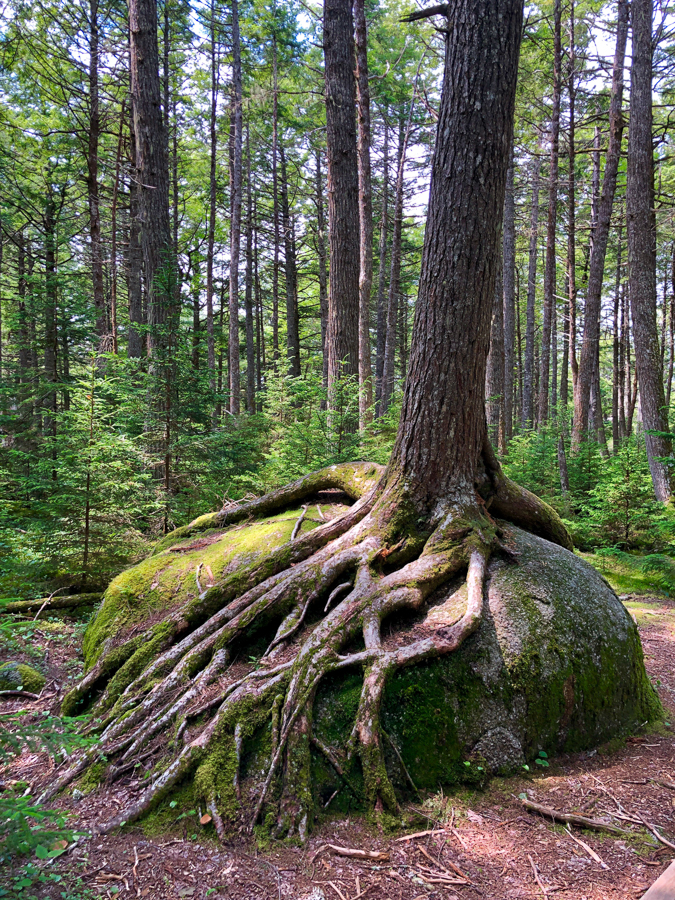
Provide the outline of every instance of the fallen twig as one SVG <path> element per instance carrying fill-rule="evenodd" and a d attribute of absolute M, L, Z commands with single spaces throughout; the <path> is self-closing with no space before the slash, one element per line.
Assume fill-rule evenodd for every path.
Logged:
<path fill-rule="evenodd" d="M 547 890 L 544 886 L 541 880 L 538 872 L 534 862 L 531 855 L 528 854 L 528 859 L 532 868 L 533 873 L 536 881 L 542 892 L 545 898 L 547 898 L 548 894 Z"/>
<path fill-rule="evenodd" d="M 625 831 L 619 828 L 595 819 L 591 819 L 587 817 L 571 813 L 561 812 L 526 799 L 521 801 L 525 809 L 556 821 L 566 824 L 573 824 L 581 827 L 599 831 L 606 831 L 610 833 L 624 835 Z"/>
<path fill-rule="evenodd" d="M 446 834 L 446 829 L 435 829 L 427 830 L 415 833 L 410 835 L 406 835 L 395 840 L 394 842 L 405 842 L 430 835 Z"/>
<path fill-rule="evenodd" d="M 300 529 L 303 520 L 306 514 L 308 506 L 304 505 L 302 511 L 293 529 L 290 540 L 294 541 Z"/>
<path fill-rule="evenodd" d="M 364 859 L 380 861 L 389 861 L 389 852 L 369 851 L 353 848 L 347 848 L 327 843 L 319 847 L 312 857 L 311 862 L 314 862 L 317 857 L 323 852 L 330 850 L 340 856 L 359 859 Z"/>
<path fill-rule="evenodd" d="M 441 863 L 433 859 L 426 849 L 420 845 L 417 849 L 427 857 L 434 865 L 443 870 L 450 877 L 454 877 Z M 453 863 L 449 861 L 448 863 L 455 873 L 461 877 L 465 881 L 469 884 L 473 882 Z"/>
<path fill-rule="evenodd" d="M 567 832 L 568 836 L 586 851 L 590 857 L 600 864 L 602 868 L 607 869 L 609 868 L 594 850 L 586 843 L 572 834 L 568 823 Z"/>

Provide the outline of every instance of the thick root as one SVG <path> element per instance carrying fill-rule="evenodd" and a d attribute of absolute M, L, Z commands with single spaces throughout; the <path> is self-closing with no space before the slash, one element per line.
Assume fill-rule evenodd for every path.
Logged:
<path fill-rule="evenodd" d="M 345 771 L 354 759 L 360 762 L 366 803 L 373 809 L 396 813 L 399 804 L 386 765 L 380 711 L 388 680 L 396 670 L 454 652 L 480 626 L 487 567 L 491 554 L 500 547 L 497 528 L 485 509 L 502 511 L 507 503 L 566 546 L 565 532 L 541 501 L 532 502 L 496 468 L 485 466 L 494 487 L 490 500 L 452 514 L 428 534 L 404 524 L 412 518 L 377 506 L 379 468 L 364 466 L 332 467 L 246 507 L 245 516 L 304 499 L 327 484 L 362 496 L 345 514 L 304 535 L 293 533 L 290 543 L 206 591 L 125 650 L 124 659 L 105 656 L 73 693 L 76 700 L 86 697 L 106 678 L 110 679 L 96 709 L 106 710 L 99 746 L 73 761 L 53 784 L 50 795 L 76 778 L 94 761 L 103 757 L 114 760 L 109 779 L 121 778 L 139 760 L 170 751 L 174 757 L 135 803 L 98 828 L 105 832 L 143 816 L 179 782 L 190 776 L 210 813 L 219 836 L 223 839 L 234 807 L 254 809 L 245 824 L 252 830 L 264 812 L 274 811 L 277 834 L 308 836 L 314 811 L 311 774 L 311 748 L 323 755 L 355 796 L 360 793 Z M 346 754 L 323 743 L 313 732 L 313 709 L 319 683 L 329 674 L 349 667 L 363 670 L 362 692 Z M 432 593 L 464 569 L 467 573 L 467 601 L 463 613 L 452 624 L 418 629 L 413 640 L 382 638 L 382 624 L 397 612 L 421 612 Z M 271 743 L 266 771 L 253 793 L 242 781 L 242 760 L 255 730 L 271 720 Z M 231 673 L 240 643 L 270 624 L 277 631 L 255 668 Z M 362 638 L 365 649 L 348 652 L 349 645 Z M 224 517 L 242 516 L 241 510 L 223 512 Z"/>

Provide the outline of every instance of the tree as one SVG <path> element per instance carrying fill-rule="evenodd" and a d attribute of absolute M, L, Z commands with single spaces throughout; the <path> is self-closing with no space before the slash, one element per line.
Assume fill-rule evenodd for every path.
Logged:
<path fill-rule="evenodd" d="M 140 214 L 145 283 L 148 299 L 149 346 L 151 350 L 167 347 L 166 325 L 173 302 L 175 272 L 169 218 L 169 184 L 168 139 L 161 107 L 156 0 L 130 0 L 129 7 L 131 92 L 136 148 L 136 168 L 140 190 Z"/>
<path fill-rule="evenodd" d="M 329 401 L 332 407 L 339 403 L 337 396 L 338 383 L 342 377 L 359 377 L 359 229 L 354 226 L 359 220 L 358 166 L 356 133 L 353 22 L 351 0 L 324 0 L 324 44 L 328 179 L 329 247 L 330 271 L 327 336 Z"/>
<path fill-rule="evenodd" d="M 368 801 L 377 808 L 397 809 L 397 800 L 386 770 L 379 718 L 380 701 L 388 678 L 395 670 L 454 652 L 480 624 L 488 560 L 500 545 L 499 530 L 485 508 L 569 548 L 572 542 L 556 512 L 504 476 L 486 438 L 484 383 L 512 124 L 522 18 L 522 0 L 456 0 L 448 36 L 419 293 L 401 420 L 391 460 L 385 472 L 369 463 L 332 466 L 258 500 L 203 518 L 174 537 L 182 542 L 197 531 L 277 510 L 329 488 L 341 488 L 357 500 L 347 511 L 314 530 L 299 534 L 306 506 L 288 541 L 253 564 L 236 569 L 221 583 L 203 589 L 196 572 L 198 594 L 187 605 L 99 659 L 65 701 L 65 709 L 72 712 L 93 687 L 106 686 L 97 708 L 107 711 L 101 745 L 76 760 L 50 790 L 63 786 L 100 754 L 123 750 L 127 761 L 184 715 L 204 685 L 213 683 L 227 668 L 231 641 L 245 638 L 251 624 L 273 621 L 278 630 L 257 668 L 229 688 L 215 713 L 212 700 L 200 709 L 211 713 L 183 748 L 180 741 L 185 725 L 179 726 L 174 759 L 136 801 L 100 827 L 105 831 L 138 818 L 185 776 L 196 771 L 195 782 L 220 835 L 225 835 L 219 807 L 219 772 L 232 772 L 237 792 L 243 741 L 252 721 L 272 720 L 272 756 L 248 824 L 255 825 L 275 783 L 278 833 L 306 835 L 311 822 L 311 776 L 312 708 L 320 679 L 354 665 L 366 670 L 351 740 L 360 758 Z M 467 602 L 456 623 L 419 639 L 385 646 L 380 633 L 382 620 L 395 611 L 418 610 L 435 589 L 467 569 Z M 326 614 L 312 630 L 301 631 L 311 601 L 328 596 Z M 365 650 L 350 650 L 349 643 L 363 635 Z M 231 735 L 231 751 L 218 744 L 225 732 Z M 340 763 L 325 745 L 322 751 L 340 771 Z"/>
<path fill-rule="evenodd" d="M 647 432 L 646 439 L 649 463 L 657 499 L 666 503 L 672 495 L 672 467 L 668 461 L 672 448 L 668 432 L 656 316 L 656 224 L 654 206 L 654 175 L 652 117 L 652 30 L 653 0 L 634 0 L 631 7 L 633 40 L 631 78 L 631 111 L 627 179 L 627 224 L 630 302 L 633 322 L 636 363 L 643 423 Z"/>

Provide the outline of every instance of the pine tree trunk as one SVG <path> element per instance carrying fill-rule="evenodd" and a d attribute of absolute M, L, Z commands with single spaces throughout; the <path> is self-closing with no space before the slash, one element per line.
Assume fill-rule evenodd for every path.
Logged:
<path fill-rule="evenodd" d="M 143 254 L 145 287 L 148 305 L 148 345 L 151 353 L 165 348 L 168 343 L 166 329 L 169 311 L 173 303 L 173 287 L 175 280 L 175 262 L 173 258 L 169 216 L 169 173 L 166 131 L 161 112 L 156 0 L 129 0 L 130 35 L 130 73 L 136 147 L 136 160 L 140 193 L 141 242 Z"/>
<path fill-rule="evenodd" d="M 273 299 L 272 321 L 273 341 L 273 358 L 275 370 L 279 359 L 279 295 L 280 241 L 280 227 L 278 181 L 278 86 L 276 34 L 273 34 L 272 42 L 273 50 L 273 127 L 272 160 L 273 219 L 274 236 L 272 300 Z"/>
<path fill-rule="evenodd" d="M 576 351 L 576 303 L 577 299 L 576 276 L 576 91 L 576 56 L 575 11 L 574 0 L 570 0 L 570 13 L 569 17 L 570 37 L 568 87 L 569 120 L 568 141 L 568 230 L 567 255 L 567 292 L 568 304 L 564 319 L 565 330 L 561 379 L 561 401 L 563 409 L 565 433 L 568 427 L 567 416 L 567 408 L 569 400 L 569 371 L 571 366 L 572 373 L 573 391 L 577 380 L 578 366 Z"/>
<path fill-rule="evenodd" d="M 241 52 L 238 7 L 238 0 L 232 0 L 231 8 L 232 22 L 232 92 L 233 148 L 231 194 L 230 238 L 229 317 L 229 363 L 230 413 L 235 416 L 239 416 L 241 391 L 240 374 L 239 307 L 239 271 L 241 236 L 242 188 L 242 161 L 243 125 Z"/>
<path fill-rule="evenodd" d="M 403 129 L 403 123 L 399 122 L 399 138 L 397 162 L 397 177 L 395 189 L 393 227 L 391 246 L 391 261 L 386 320 L 386 329 L 381 392 L 378 414 L 382 416 L 387 412 L 393 395 L 395 371 L 396 329 L 400 288 L 401 250 L 403 210 L 403 178 L 406 150 L 406 134 Z"/>
<path fill-rule="evenodd" d="M 355 225 L 359 220 L 358 173 L 356 130 L 353 23 L 351 0 L 324 0 L 324 39 L 328 182 L 330 265 L 329 310 L 327 341 L 328 351 L 329 406 L 335 409 L 337 385 L 342 376 L 358 378 L 359 344 L 359 232 Z M 345 426 L 348 430 L 356 428 L 357 422 L 346 422 Z"/>
<path fill-rule="evenodd" d="M 301 375 L 299 332 L 299 318 L 297 288 L 297 267 L 295 254 L 294 225 L 290 214 L 286 159 L 283 143 L 279 141 L 279 154 L 281 173 L 282 227 L 284 236 L 286 308 L 287 344 L 288 374 L 295 378 Z"/>
<path fill-rule="evenodd" d="M 667 432 L 667 421 L 664 413 L 665 403 L 656 320 L 656 226 L 654 204 L 654 174 L 652 120 L 652 0 L 632 0 L 633 43 L 631 77 L 631 115 L 629 133 L 627 184 L 627 205 L 629 285 L 636 362 L 641 402 L 642 419 L 646 432 Z M 646 433 L 647 451 L 654 489 L 658 500 L 666 503 L 672 495 L 672 468 L 664 459 L 671 456 L 672 449 L 670 439 Z"/>
<path fill-rule="evenodd" d="M 328 322 L 328 279 L 323 186 L 321 166 L 321 152 L 318 148 L 315 152 L 316 168 L 316 192 L 317 232 L 316 241 L 318 272 L 322 360 L 322 383 L 325 391 L 328 386 L 328 355 L 326 342 Z M 325 408 L 325 401 L 322 401 L 322 408 Z"/>
<path fill-rule="evenodd" d="M 98 173 L 99 161 L 99 146 L 101 127 L 99 93 L 99 39 L 98 0 L 89 0 L 89 107 L 87 169 L 87 187 L 89 214 L 90 246 L 92 273 L 93 300 L 96 319 L 95 328 L 99 339 L 103 338 L 107 331 L 101 238 L 100 198 Z"/>
<path fill-rule="evenodd" d="M 376 416 L 380 416 L 379 407 L 382 390 L 382 385 L 386 336 L 387 310 L 385 299 L 386 295 L 386 268 L 388 225 L 389 151 L 387 114 L 385 110 L 384 121 L 382 196 L 378 258 L 379 262 L 378 275 L 376 352 L 376 373 L 375 384 Z"/>
<path fill-rule="evenodd" d="M 497 258 L 495 287 L 492 311 L 489 352 L 487 361 L 486 376 L 486 401 L 488 432 L 491 442 L 495 445 L 499 444 L 503 429 L 504 397 L 504 317 L 502 266 L 502 253 Z"/>
<path fill-rule="evenodd" d="M 539 200 L 541 161 L 538 156 L 535 160 L 532 178 L 532 194 L 530 220 L 528 279 L 526 309 L 525 357 L 524 372 L 522 423 L 523 428 L 534 426 L 535 402 L 536 395 L 535 386 L 535 320 L 536 276 L 538 253 Z"/>
<path fill-rule="evenodd" d="M 617 33 L 609 116 L 610 135 L 606 157 L 602 192 L 599 199 L 589 266 L 589 274 L 586 296 L 583 339 L 579 361 L 579 370 L 574 398 L 574 416 L 572 438 L 572 452 L 577 452 L 588 428 L 590 390 L 598 363 L 600 336 L 600 322 L 605 261 L 608 243 L 621 149 L 623 126 L 622 106 L 624 61 L 628 28 L 628 0 L 619 0 Z"/>
<path fill-rule="evenodd" d="M 446 511 L 453 502 L 473 502 L 476 474 L 485 437 L 485 376 L 496 275 L 495 267 L 504 203 L 522 19 L 522 3 L 517 0 L 458 1 L 453 7 L 453 26 L 448 40 L 438 131 L 446 139 L 437 141 L 433 162 L 429 206 L 409 370 L 397 440 L 389 467 L 389 483 L 401 484 L 420 510 Z M 469 102 L 475 91 L 482 103 Z"/>
<path fill-rule="evenodd" d="M 373 277 L 373 223 L 370 151 L 371 135 L 370 100 L 368 77 L 367 28 L 364 0 L 354 0 L 358 129 L 358 165 L 360 244 L 359 310 L 359 425 L 362 430 L 372 421 L 372 408 L 373 400 L 370 334 L 370 305 Z"/>
<path fill-rule="evenodd" d="M 44 375 L 46 387 L 42 405 L 45 411 L 43 422 L 44 433 L 54 438 L 56 434 L 56 422 L 57 400 L 56 386 L 58 382 L 57 355 L 58 351 L 57 320 L 58 285 L 57 281 L 56 208 L 52 186 L 48 184 L 44 220 L 45 250 L 45 293 L 44 316 Z"/>
<path fill-rule="evenodd" d="M 148 338 L 142 334 L 146 321 L 144 312 L 142 274 L 143 256 L 140 240 L 140 191 L 138 183 L 138 168 L 136 162 L 136 143 L 133 122 L 133 102 L 129 126 L 131 167 L 131 173 L 129 181 L 129 234 L 126 265 L 129 325 L 127 350 L 129 358 L 141 358 Z"/>
<path fill-rule="evenodd" d="M 556 240 L 559 152 L 560 107 L 561 95 L 561 0 L 554 0 L 554 20 L 553 99 L 550 132 L 550 162 L 546 256 L 544 278 L 544 296 L 540 364 L 539 410 L 538 419 L 539 427 L 543 427 L 547 422 L 549 414 L 549 391 L 551 326 L 554 313 L 556 286 Z"/>
<path fill-rule="evenodd" d="M 246 131 L 247 185 L 246 244 L 245 304 L 246 338 L 247 379 L 246 384 L 246 409 L 249 414 L 253 414 L 255 410 L 255 391 L 256 387 L 255 372 L 254 312 L 253 307 L 253 213 L 251 167 L 250 138 L 248 125 Z"/>
<path fill-rule="evenodd" d="M 502 440 L 499 451 L 505 453 L 513 433 L 514 362 L 515 342 L 515 278 L 516 256 L 515 211 L 513 147 L 511 153 L 507 175 L 504 214 L 503 237 L 503 336 L 504 342 L 503 419 Z"/>

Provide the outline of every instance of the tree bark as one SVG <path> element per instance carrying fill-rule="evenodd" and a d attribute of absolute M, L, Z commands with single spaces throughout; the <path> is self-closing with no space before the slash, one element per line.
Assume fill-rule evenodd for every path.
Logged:
<path fill-rule="evenodd" d="M 364 0 L 354 0 L 354 8 L 358 129 L 358 170 L 360 238 L 359 305 L 359 425 L 362 430 L 372 422 L 372 408 L 373 400 L 370 334 L 370 305 L 373 277 L 373 223 L 370 151 L 371 135 L 370 98 L 368 77 L 367 30 Z"/>
<path fill-rule="evenodd" d="M 375 384 L 376 416 L 379 416 L 379 406 L 382 390 L 382 385 L 386 336 L 387 310 L 385 301 L 386 293 L 386 268 L 388 225 L 389 151 L 389 130 L 386 111 L 384 117 L 382 196 L 378 258 L 377 328 L 376 339 L 376 373 Z"/>
<path fill-rule="evenodd" d="M 230 240 L 229 307 L 229 363 L 230 413 L 235 416 L 239 416 L 241 391 L 240 376 L 239 307 L 239 270 L 241 235 L 242 189 L 242 153 L 243 129 L 241 52 L 238 7 L 238 0 L 232 0 L 231 8 L 232 24 L 232 91 L 233 149 L 231 195 Z"/>
<path fill-rule="evenodd" d="M 536 275 L 538 255 L 538 232 L 541 159 L 537 157 L 534 162 L 534 166 L 532 178 L 532 194 L 530 218 L 529 254 L 526 310 L 525 358 L 524 373 L 522 423 L 523 428 L 532 427 L 534 423 L 535 385 L 535 311 L 536 289 Z"/>
<path fill-rule="evenodd" d="M 250 138 L 248 125 L 246 132 L 247 186 L 246 244 L 245 304 L 247 377 L 246 386 L 246 409 L 249 414 L 253 414 L 255 410 L 255 354 L 254 331 L 253 298 L 253 214 L 251 168 Z"/>
<path fill-rule="evenodd" d="M 98 0 L 89 0 L 89 109 L 87 167 L 87 181 L 93 297 L 96 320 L 95 327 L 99 339 L 103 338 L 107 331 L 101 238 L 100 198 L 98 171 L 99 165 L 99 145 L 101 128 L 99 92 L 99 7 Z"/>
<path fill-rule="evenodd" d="M 515 279 L 516 257 L 515 208 L 513 147 L 512 146 L 507 176 L 504 213 L 503 236 L 503 337 L 504 341 L 503 418 L 502 440 L 500 446 L 500 452 L 505 453 L 513 433 L 514 362 L 515 342 Z"/>
<path fill-rule="evenodd" d="M 577 453 L 588 427 L 590 392 L 599 353 L 601 308 L 604 271 L 620 156 L 623 130 L 622 104 L 624 59 L 627 39 L 629 7 L 628 0 L 619 0 L 617 32 L 609 115 L 610 136 L 606 157 L 602 192 L 599 199 L 589 266 L 589 274 L 586 297 L 583 340 L 580 354 L 578 377 L 575 384 L 572 441 L 572 450 Z"/>
<path fill-rule="evenodd" d="M 568 146 L 568 229 L 567 256 L 567 291 L 568 303 L 565 319 L 565 338 L 561 379 L 561 401 L 565 418 L 565 431 L 567 427 L 567 409 L 569 397 L 569 371 L 571 367 L 573 388 L 577 381 L 578 365 L 576 350 L 576 306 L 577 298 L 576 275 L 576 95 L 576 54 L 575 9 L 574 0 L 570 0 L 570 41 L 568 87 L 569 117 Z"/>
<path fill-rule="evenodd" d="M 295 250 L 294 227 L 290 212 L 286 159 L 283 143 L 279 142 L 279 154 L 281 174 L 282 229 L 284 234 L 286 307 L 287 345 L 288 374 L 293 377 L 299 377 L 301 373 L 300 356 L 299 320 L 297 285 L 297 268 Z"/>
<path fill-rule="evenodd" d="M 652 120 L 652 0 L 634 0 L 631 6 L 633 39 L 631 78 L 631 115 L 629 131 L 627 182 L 627 223 L 630 299 L 632 315 L 636 366 L 640 393 L 642 418 L 646 433 L 647 452 L 655 493 L 658 500 L 666 503 L 672 495 L 672 466 L 668 460 L 673 452 L 670 439 L 650 432 L 667 432 L 667 420 L 664 414 L 665 402 L 656 319 L 656 225 L 654 205 L 654 174 Z"/>
<path fill-rule="evenodd" d="M 561 95 L 561 0 L 554 0 L 554 23 L 553 96 L 550 131 L 550 163 L 546 255 L 544 278 L 544 296 L 540 361 L 540 379 L 538 424 L 541 428 L 546 424 L 549 414 L 549 389 L 551 326 L 554 313 L 556 286 L 556 240 L 559 152 L 560 107 Z"/>
<path fill-rule="evenodd" d="M 148 306 L 148 345 L 151 354 L 167 345 L 166 323 L 173 300 L 173 285 L 175 281 L 175 263 L 173 259 L 169 215 L 169 174 L 167 137 L 161 109 L 156 0 L 129 0 L 130 38 L 130 74 L 136 148 L 136 160 L 140 198 L 141 245 L 143 253 L 145 286 Z"/>
<path fill-rule="evenodd" d="M 391 246 L 391 260 L 389 286 L 387 302 L 386 325 L 381 393 L 378 411 L 380 417 L 388 411 L 394 389 L 396 337 L 396 328 L 400 288 L 401 250 L 403 211 L 404 172 L 407 134 L 403 129 L 402 120 L 399 124 L 399 137 L 397 163 L 397 176 L 394 199 L 394 210 Z"/>
<path fill-rule="evenodd" d="M 438 136 L 433 161 L 429 206 L 410 362 L 397 440 L 389 466 L 389 480 L 401 485 L 419 509 L 442 514 L 454 503 L 474 503 L 476 478 L 485 437 L 485 374 L 496 273 L 495 268 L 504 202 L 522 21 L 522 3 L 517 0 L 459 0 L 453 7 L 453 26 L 448 35 L 442 97 L 439 111 Z"/>
<path fill-rule="evenodd" d="M 500 253 L 497 258 L 495 288 L 492 311 L 490 342 L 486 373 L 486 403 L 488 432 L 491 442 L 495 445 L 499 444 L 503 428 L 504 404 L 504 298 L 502 271 L 503 257 Z"/>
<path fill-rule="evenodd" d="M 359 220 L 357 145 L 356 134 L 353 22 L 351 0 L 324 0 L 324 47 L 327 138 L 330 270 L 328 332 L 327 336 L 328 352 L 329 406 L 334 409 L 337 385 L 342 376 L 359 378 L 359 232 L 355 225 Z M 358 424 L 349 422 L 344 426 L 352 430 Z"/>
<path fill-rule="evenodd" d="M 321 152 L 318 148 L 315 152 L 316 166 L 316 190 L 317 232 L 316 241 L 318 269 L 320 316 L 322 359 L 322 382 L 325 392 L 328 386 L 328 354 L 326 341 L 328 324 L 328 282 L 324 203 L 321 163 Z M 325 408 L 325 401 L 322 401 L 322 408 Z"/>

